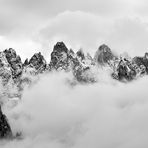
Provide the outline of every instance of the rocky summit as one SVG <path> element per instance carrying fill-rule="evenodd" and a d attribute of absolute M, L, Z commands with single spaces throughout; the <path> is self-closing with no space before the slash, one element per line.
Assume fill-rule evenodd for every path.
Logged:
<path fill-rule="evenodd" d="M 115 57 L 111 51 L 111 49 L 106 45 L 104 44 L 100 46 L 97 51 L 94 58 L 97 63 L 100 64 L 104 64 L 102 65 L 106 64 Z"/>
<path fill-rule="evenodd" d="M 142 57 L 137 56 L 132 58 L 124 54 L 120 55 L 115 55 L 113 51 L 105 44 L 101 45 L 96 52 L 94 58 L 88 53 L 86 53 L 81 49 L 76 52 L 72 49 L 68 49 L 64 42 L 57 42 L 54 46 L 50 56 L 51 60 L 47 62 L 41 52 L 34 54 L 30 59 L 26 59 L 23 63 L 21 59 L 14 49 L 10 48 L 0 52 L 0 78 L 1 84 L 5 90 L 5 93 L 1 95 L 11 98 L 15 97 L 20 98 L 24 88 L 31 85 L 33 81 L 36 82 L 39 76 L 45 73 L 49 73 L 55 71 L 59 72 L 60 71 L 69 72 L 73 74 L 73 80 L 71 84 L 84 83 L 82 84 L 89 83 L 94 83 L 98 81 L 99 73 L 97 72 L 100 68 L 102 70 L 106 68 L 110 70 L 110 74 L 111 78 L 121 82 L 129 82 L 143 76 L 148 74 L 148 52 Z M 11 129 L 8 122 L 6 116 L 2 112 L 0 106 L 0 138 L 4 138 L 8 137 L 12 135 Z M 16 91 L 11 91 L 12 86 Z"/>
<path fill-rule="evenodd" d="M 133 80 L 137 78 L 138 76 L 142 76 L 148 73 L 148 53 L 147 53 L 142 57 L 127 58 L 127 56 L 119 55 L 120 56 L 114 55 L 114 54 L 112 50 L 106 45 L 104 44 L 99 47 L 95 54 L 94 58 L 93 59 L 89 53 L 85 54 L 82 49 L 79 50 L 75 53 L 72 49 L 68 49 L 68 47 L 63 43 L 65 42 L 57 42 L 54 46 L 53 50 L 50 55 L 51 59 L 49 62 L 47 62 L 41 52 L 37 53 L 35 53 L 30 59 L 26 59 L 22 64 L 21 58 L 16 52 L 14 49 L 10 48 L 0 52 L 0 77 L 3 84 L 4 85 L 8 85 L 9 81 L 13 82 L 13 81 L 18 83 L 16 84 L 20 84 L 20 80 L 22 82 L 23 77 L 25 74 L 32 75 L 30 76 L 40 74 L 46 72 L 55 71 L 59 71 L 72 72 L 75 79 L 79 82 L 95 82 L 95 78 L 89 77 L 88 76 L 94 68 L 98 68 L 108 67 L 112 71 L 111 76 L 115 79 L 122 81 L 122 80 L 127 81 Z"/>
<path fill-rule="evenodd" d="M 68 49 L 68 47 L 63 43 L 65 42 L 57 42 L 54 46 L 50 56 L 51 60 L 47 62 L 41 52 L 37 53 L 35 53 L 30 59 L 26 59 L 23 64 L 21 58 L 14 49 L 10 48 L 0 52 L 0 77 L 3 85 L 6 85 L 10 83 L 8 82 L 14 82 L 19 88 L 21 84 L 22 86 L 22 82 L 29 82 L 25 77 L 25 81 L 24 80 L 24 75 L 27 75 L 26 74 L 31 76 L 41 74 L 45 72 L 58 71 L 72 72 L 74 77 L 77 82 L 97 82 L 96 78 L 97 77 L 92 74 L 92 69 L 98 68 L 108 67 L 109 69 L 110 67 L 112 79 L 113 78 L 120 81 L 130 81 L 135 79 L 140 76 L 142 76 L 146 74 L 148 74 L 148 53 L 147 53 L 142 57 L 138 57 L 130 58 L 127 56 L 122 55 L 116 56 L 113 52 L 108 46 L 104 44 L 100 46 L 99 47 L 95 54 L 94 58 L 93 59 L 89 53 L 85 54 L 82 49 L 79 50 L 75 53 L 72 49 Z"/>
<path fill-rule="evenodd" d="M 66 70 L 68 66 L 68 49 L 64 43 L 62 42 L 58 42 L 54 47 L 53 52 L 51 54 L 51 58 L 50 65 L 52 69 L 57 69 L 55 70 L 60 69 L 64 69 Z"/>
<path fill-rule="evenodd" d="M 17 55 L 15 50 L 11 48 L 10 48 L 7 50 L 8 49 L 4 50 L 3 54 L 4 53 L 7 60 L 7 61 L 11 67 L 12 73 L 13 78 L 17 78 L 20 74 L 21 76 L 22 70 L 22 63 L 21 59 L 19 55 Z"/>
<path fill-rule="evenodd" d="M 32 69 L 32 74 L 33 72 L 34 74 L 43 73 L 41 72 L 45 71 L 47 64 L 46 66 L 46 61 L 41 53 L 42 52 L 36 53 L 35 53 L 28 62 L 28 59 L 26 59 L 23 65 L 23 72 L 26 73 L 28 72 L 29 74 L 31 72 L 30 69 Z"/>

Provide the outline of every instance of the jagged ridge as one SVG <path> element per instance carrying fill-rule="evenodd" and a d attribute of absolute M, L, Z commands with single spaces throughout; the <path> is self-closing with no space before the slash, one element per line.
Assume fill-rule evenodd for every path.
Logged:
<path fill-rule="evenodd" d="M 99 68 L 108 67 L 111 71 L 111 77 L 117 80 L 124 82 L 128 82 L 144 75 L 148 74 L 148 52 L 142 57 L 136 57 L 132 58 L 125 56 L 116 56 L 107 45 L 104 44 L 99 47 L 95 54 L 93 59 L 88 52 L 85 56 L 85 54 L 82 49 L 81 49 L 75 53 L 72 49 L 68 49 L 63 42 L 58 42 L 54 47 L 51 55 L 51 59 L 48 64 L 45 59 L 41 53 L 35 53 L 30 59 L 26 59 L 24 63 L 22 61 L 20 57 L 14 49 L 10 48 L 0 52 L 0 77 L 2 81 L 2 86 L 6 87 L 11 84 L 15 86 L 17 89 L 16 93 L 11 94 L 8 89 L 6 95 L 9 97 L 21 97 L 21 92 L 23 91 L 24 85 L 28 85 L 31 84 L 31 79 L 28 78 L 31 76 L 36 76 L 43 73 L 47 73 L 53 71 L 59 71 L 72 72 L 74 77 L 74 82 L 87 83 L 93 83 L 97 81 L 96 76 L 92 73 L 92 69 L 101 67 Z M 0 107 L 0 138 L 8 137 L 8 136 L 12 135 L 11 129 L 5 117 L 2 112 Z"/>
<path fill-rule="evenodd" d="M 18 56 L 15 50 L 11 48 L 7 49 L 2 52 L 0 52 L 0 77 L 2 78 L 4 86 L 7 83 L 11 80 L 18 83 L 22 80 L 22 75 L 25 73 L 32 75 L 35 75 L 40 74 L 45 72 L 49 72 L 54 70 L 58 71 L 62 70 L 67 71 L 72 71 L 73 74 L 76 79 L 80 82 L 95 82 L 94 80 L 90 81 L 87 77 L 86 80 L 83 76 L 83 74 L 87 71 L 91 69 L 91 67 L 102 67 L 109 66 L 112 71 L 112 77 L 121 81 L 124 80 L 132 80 L 138 76 L 141 76 L 148 73 L 148 52 L 147 54 L 146 52 L 144 57 L 140 57 L 128 58 L 123 56 L 119 56 L 119 57 L 114 55 L 111 50 L 108 46 L 104 44 L 99 47 L 95 54 L 94 58 L 91 57 L 90 54 L 85 55 L 81 48 L 76 54 L 72 49 L 69 50 L 63 42 L 58 42 L 54 47 L 52 52 L 51 55 L 51 60 L 48 64 L 43 56 L 40 52 L 33 55 L 29 61 L 27 58 L 23 64 L 19 55 Z"/>

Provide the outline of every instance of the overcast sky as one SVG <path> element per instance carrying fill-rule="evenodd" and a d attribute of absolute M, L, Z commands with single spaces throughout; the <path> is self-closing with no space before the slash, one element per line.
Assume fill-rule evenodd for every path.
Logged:
<path fill-rule="evenodd" d="M 148 50 L 148 2 L 145 0 L 0 0 L 0 50 L 11 47 L 16 49 L 19 54 L 23 56 L 23 58 L 30 56 L 35 52 L 42 51 L 43 54 L 49 57 L 54 44 L 58 41 L 64 41 L 69 48 L 73 48 L 75 50 L 82 48 L 87 52 L 94 53 L 97 49 L 100 44 L 105 43 L 111 47 L 114 50 L 120 53 L 125 51 L 132 55 L 143 54 Z"/>

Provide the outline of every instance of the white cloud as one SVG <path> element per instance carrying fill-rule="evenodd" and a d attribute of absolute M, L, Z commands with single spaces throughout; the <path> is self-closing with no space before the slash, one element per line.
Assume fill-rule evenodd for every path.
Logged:
<path fill-rule="evenodd" d="M 14 0 L 13 2 L 8 0 L 1 0 L 0 3 L 0 35 L 4 37 L 8 42 L 8 44 L 13 41 L 17 42 L 18 39 L 25 44 L 29 40 L 35 44 L 36 44 L 33 49 L 30 49 L 31 46 L 28 46 L 27 51 L 34 50 L 39 45 L 37 38 L 40 38 L 42 46 L 45 50 L 42 50 L 44 55 L 48 55 L 56 41 L 64 41 L 70 47 L 77 49 L 81 47 L 85 48 L 85 50 L 94 53 L 95 51 L 101 43 L 105 43 L 114 49 L 120 51 L 128 51 L 132 54 L 141 54 L 146 50 L 147 46 L 147 25 L 148 19 L 146 15 L 147 6 L 145 0 L 103 0 L 81 0 L 83 1 L 75 0 L 67 0 L 59 1 L 45 0 L 44 2 L 40 0 L 37 1 L 33 0 Z M 43 30 L 41 34 L 37 34 L 41 26 L 46 26 Z M 25 57 L 29 55 L 25 53 Z M 136 20 L 137 17 L 140 21 Z M 135 27 L 130 27 L 133 25 Z"/>
<path fill-rule="evenodd" d="M 54 44 L 58 41 L 64 41 L 68 46 L 73 48 L 77 50 L 82 47 L 86 51 L 94 54 L 100 44 L 104 43 L 109 45 L 111 48 L 119 53 L 125 52 L 125 51 L 132 55 L 138 55 L 138 54 L 142 55 L 146 52 L 148 45 L 147 41 L 148 35 L 148 27 L 147 22 L 143 22 L 140 18 L 129 17 L 125 17 L 116 19 L 110 18 L 104 18 L 100 16 L 89 13 L 78 11 L 74 12 L 66 11 L 49 20 L 48 24 L 41 30 L 38 36 L 39 41 L 40 41 L 44 48 L 50 47 L 50 50 L 52 50 Z"/>
<path fill-rule="evenodd" d="M 67 11 L 61 14 L 60 14 L 54 18 L 49 20 L 49 23 L 45 26 L 47 27 L 43 28 L 38 36 L 41 41 L 42 44 L 46 46 L 45 47 L 49 46 L 49 42 L 51 44 L 50 49 L 52 49 L 54 44 L 58 41 L 64 41 L 71 47 L 77 48 L 77 49 L 81 47 L 85 48 L 89 51 L 88 49 L 90 49 L 90 53 L 92 50 L 96 50 L 96 46 L 97 47 L 99 42 L 103 42 L 101 41 L 103 40 L 105 35 L 109 32 L 109 28 L 110 22 L 107 20 L 102 18 L 102 17 L 89 13 L 81 12 L 82 11 L 71 12 Z"/>
<path fill-rule="evenodd" d="M 147 40 L 148 36 L 148 27 L 147 22 L 143 22 L 140 18 L 123 18 L 115 21 L 112 31 L 109 32 L 109 36 L 106 38 L 107 42 L 112 45 L 115 49 L 116 50 L 120 52 L 124 52 L 125 51 L 132 55 L 144 55 L 145 52 L 147 52 L 148 44 Z"/>
<path fill-rule="evenodd" d="M 140 147 L 147 148 L 148 144 L 147 142 L 148 130 L 147 125 L 148 121 L 147 119 L 148 115 L 147 84 L 147 77 L 144 78 L 132 83 L 124 84 L 120 84 L 117 82 L 113 84 L 109 83 L 105 84 L 101 82 L 106 81 L 105 77 L 100 83 L 92 85 L 78 85 L 75 87 L 70 87 L 66 80 L 71 78 L 71 75 L 62 73 L 53 73 L 41 78 L 39 82 L 33 87 L 26 91 L 17 107 L 6 112 L 13 131 L 22 131 L 25 139 L 11 141 L 3 144 L 2 148 L 12 147 L 26 148 L 55 147 L 60 148 L 67 147 L 80 148 L 84 147 L 89 148 L 91 147 L 96 148 L 100 147 L 103 148 L 116 148 L 114 147 L 123 148 L 138 148 Z M 42 89 L 47 88 L 49 89 Z"/>

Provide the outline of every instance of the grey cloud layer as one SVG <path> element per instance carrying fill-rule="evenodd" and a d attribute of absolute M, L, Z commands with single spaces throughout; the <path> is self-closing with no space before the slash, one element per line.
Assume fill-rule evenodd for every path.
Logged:
<path fill-rule="evenodd" d="M 147 78 L 145 77 L 131 83 L 123 84 L 104 76 L 104 74 L 100 69 L 100 73 L 97 77 L 101 78 L 99 82 L 93 85 L 78 85 L 75 87 L 70 87 L 67 80 L 71 79 L 71 73 L 52 73 L 48 75 L 40 77 L 40 79 L 37 84 L 30 88 L 26 89 L 21 100 L 17 106 L 9 110 L 5 110 L 13 131 L 13 132 L 22 131 L 24 136 L 23 140 L 12 140 L 4 145 L 0 145 L 3 148 L 17 148 L 15 147 L 24 148 L 42 148 L 40 147 L 48 148 L 91 148 L 89 147 L 96 148 L 100 147 L 103 148 L 147 148 L 148 144 L 147 140 L 148 132 L 147 123 L 148 125 L 148 109 Z M 49 89 L 42 89 L 47 88 Z"/>
<path fill-rule="evenodd" d="M 126 17 L 118 19 L 106 18 L 96 15 L 79 11 L 72 12 L 68 11 L 63 13 L 59 15 L 50 20 L 47 24 L 40 32 L 38 36 L 40 41 L 41 41 L 42 45 L 45 45 L 45 47 L 49 47 L 49 45 L 51 50 L 52 48 L 54 43 L 60 40 L 61 41 L 62 40 L 66 42 L 69 46 L 77 49 L 83 47 L 85 51 L 94 53 L 100 44 L 106 43 L 107 44 L 112 48 L 119 53 L 126 51 L 130 53 L 131 55 L 142 54 L 147 50 L 148 45 L 147 41 L 148 35 L 148 24 L 139 19 L 135 18 Z"/>
<path fill-rule="evenodd" d="M 16 0 L 10 1 L 12 0 L 1 0 L 0 3 L 0 12 L 1 30 L 0 28 L 1 33 L 12 30 L 16 26 L 28 26 L 28 23 L 33 25 L 34 22 L 40 23 L 40 21 L 42 21 L 52 16 L 54 16 L 60 13 L 68 10 L 71 11 L 77 11 L 77 10 L 89 12 L 93 13 L 97 13 L 100 15 L 107 15 L 111 16 L 115 15 L 117 16 L 122 13 L 126 13 L 128 8 L 127 6 L 128 6 L 127 0 L 126 1 L 120 0 L 90 0 L 74 0 L 64 0 L 60 1 L 56 0 L 43 0 L 45 1 L 39 0 Z"/>
<path fill-rule="evenodd" d="M 77 49 L 81 47 L 85 50 L 90 52 L 94 52 L 99 45 L 103 43 L 109 44 L 110 47 L 116 50 L 127 51 L 131 54 L 136 54 L 143 53 L 148 46 L 147 41 L 148 34 L 147 29 L 147 24 L 148 20 L 146 15 L 147 11 L 147 6 L 145 0 L 88 0 L 64 0 L 60 1 L 56 0 L 12 0 L 0 0 L 0 43 L 1 41 L 0 47 L 1 49 L 10 47 L 17 48 L 15 49 L 25 57 L 31 54 L 30 50 L 40 50 L 44 53 L 49 53 L 52 49 L 55 42 L 61 40 L 66 42 L 68 46 Z"/>

